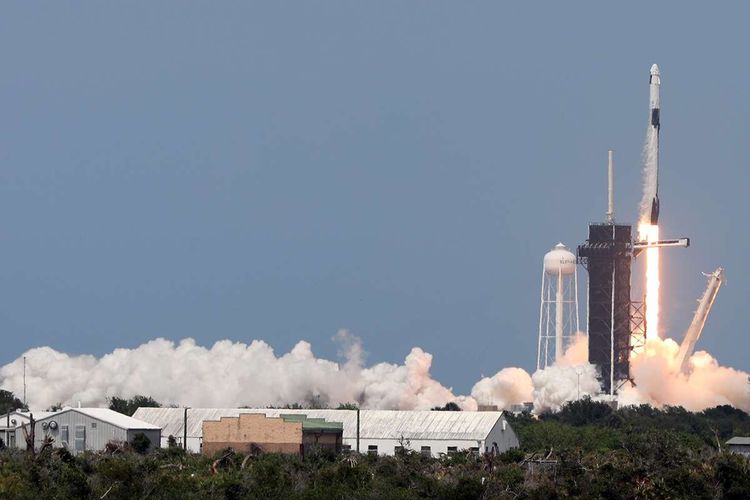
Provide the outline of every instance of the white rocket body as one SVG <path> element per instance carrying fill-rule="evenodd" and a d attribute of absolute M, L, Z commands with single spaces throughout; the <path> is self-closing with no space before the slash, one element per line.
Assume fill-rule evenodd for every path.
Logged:
<path fill-rule="evenodd" d="M 654 183 L 649 217 L 651 225 L 657 225 L 659 215 L 658 180 L 660 113 L 660 73 L 657 65 L 653 64 L 650 70 L 649 90 L 650 128 L 651 126 L 652 146 L 653 150 L 650 154 L 650 160 L 654 163 L 653 167 Z"/>
<path fill-rule="evenodd" d="M 654 64 L 650 70 L 650 108 L 652 111 L 652 125 L 659 126 L 659 121 L 658 112 L 660 108 L 660 75 L 658 65 Z M 655 124 L 653 118 L 653 111 L 656 110 L 656 119 Z"/>

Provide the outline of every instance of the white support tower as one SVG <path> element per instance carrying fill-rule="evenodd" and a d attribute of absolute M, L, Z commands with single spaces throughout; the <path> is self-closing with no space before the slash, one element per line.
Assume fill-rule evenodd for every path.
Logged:
<path fill-rule="evenodd" d="M 542 369 L 552 365 L 557 361 L 561 359 L 572 342 L 579 333 L 579 323 L 576 257 L 564 244 L 560 243 L 544 256 L 542 278 L 538 346 L 537 369 Z"/>

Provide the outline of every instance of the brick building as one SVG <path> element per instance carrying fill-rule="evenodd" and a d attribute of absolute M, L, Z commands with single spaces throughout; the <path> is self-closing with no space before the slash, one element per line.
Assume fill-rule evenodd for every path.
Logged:
<path fill-rule="evenodd" d="M 285 453 L 302 455 L 314 447 L 319 447 L 337 452 L 341 450 L 343 430 L 343 424 L 335 422 L 327 422 L 321 418 L 309 418 L 305 415 L 297 414 L 283 414 L 278 417 L 269 417 L 263 414 L 243 413 L 236 417 L 222 417 L 218 420 L 204 420 L 202 424 L 202 453 L 210 456 L 223 449 L 230 448 L 243 453 Z"/>

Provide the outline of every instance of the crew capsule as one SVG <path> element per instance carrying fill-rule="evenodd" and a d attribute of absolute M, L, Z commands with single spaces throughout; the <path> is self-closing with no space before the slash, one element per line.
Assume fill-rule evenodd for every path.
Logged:
<path fill-rule="evenodd" d="M 650 70 L 650 101 L 651 125 L 658 128 L 660 127 L 660 76 L 659 69 L 657 64 L 653 64 Z"/>

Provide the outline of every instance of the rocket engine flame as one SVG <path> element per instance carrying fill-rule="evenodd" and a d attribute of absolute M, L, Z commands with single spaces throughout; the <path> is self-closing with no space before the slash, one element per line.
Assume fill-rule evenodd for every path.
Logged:
<path fill-rule="evenodd" d="M 659 337 L 659 290 L 660 286 L 659 271 L 659 247 L 646 248 L 646 288 L 645 292 L 646 314 L 646 338 L 649 339 Z M 650 243 L 654 243 L 659 241 L 659 229 L 658 225 L 643 223 L 639 225 L 640 240 Z"/>

